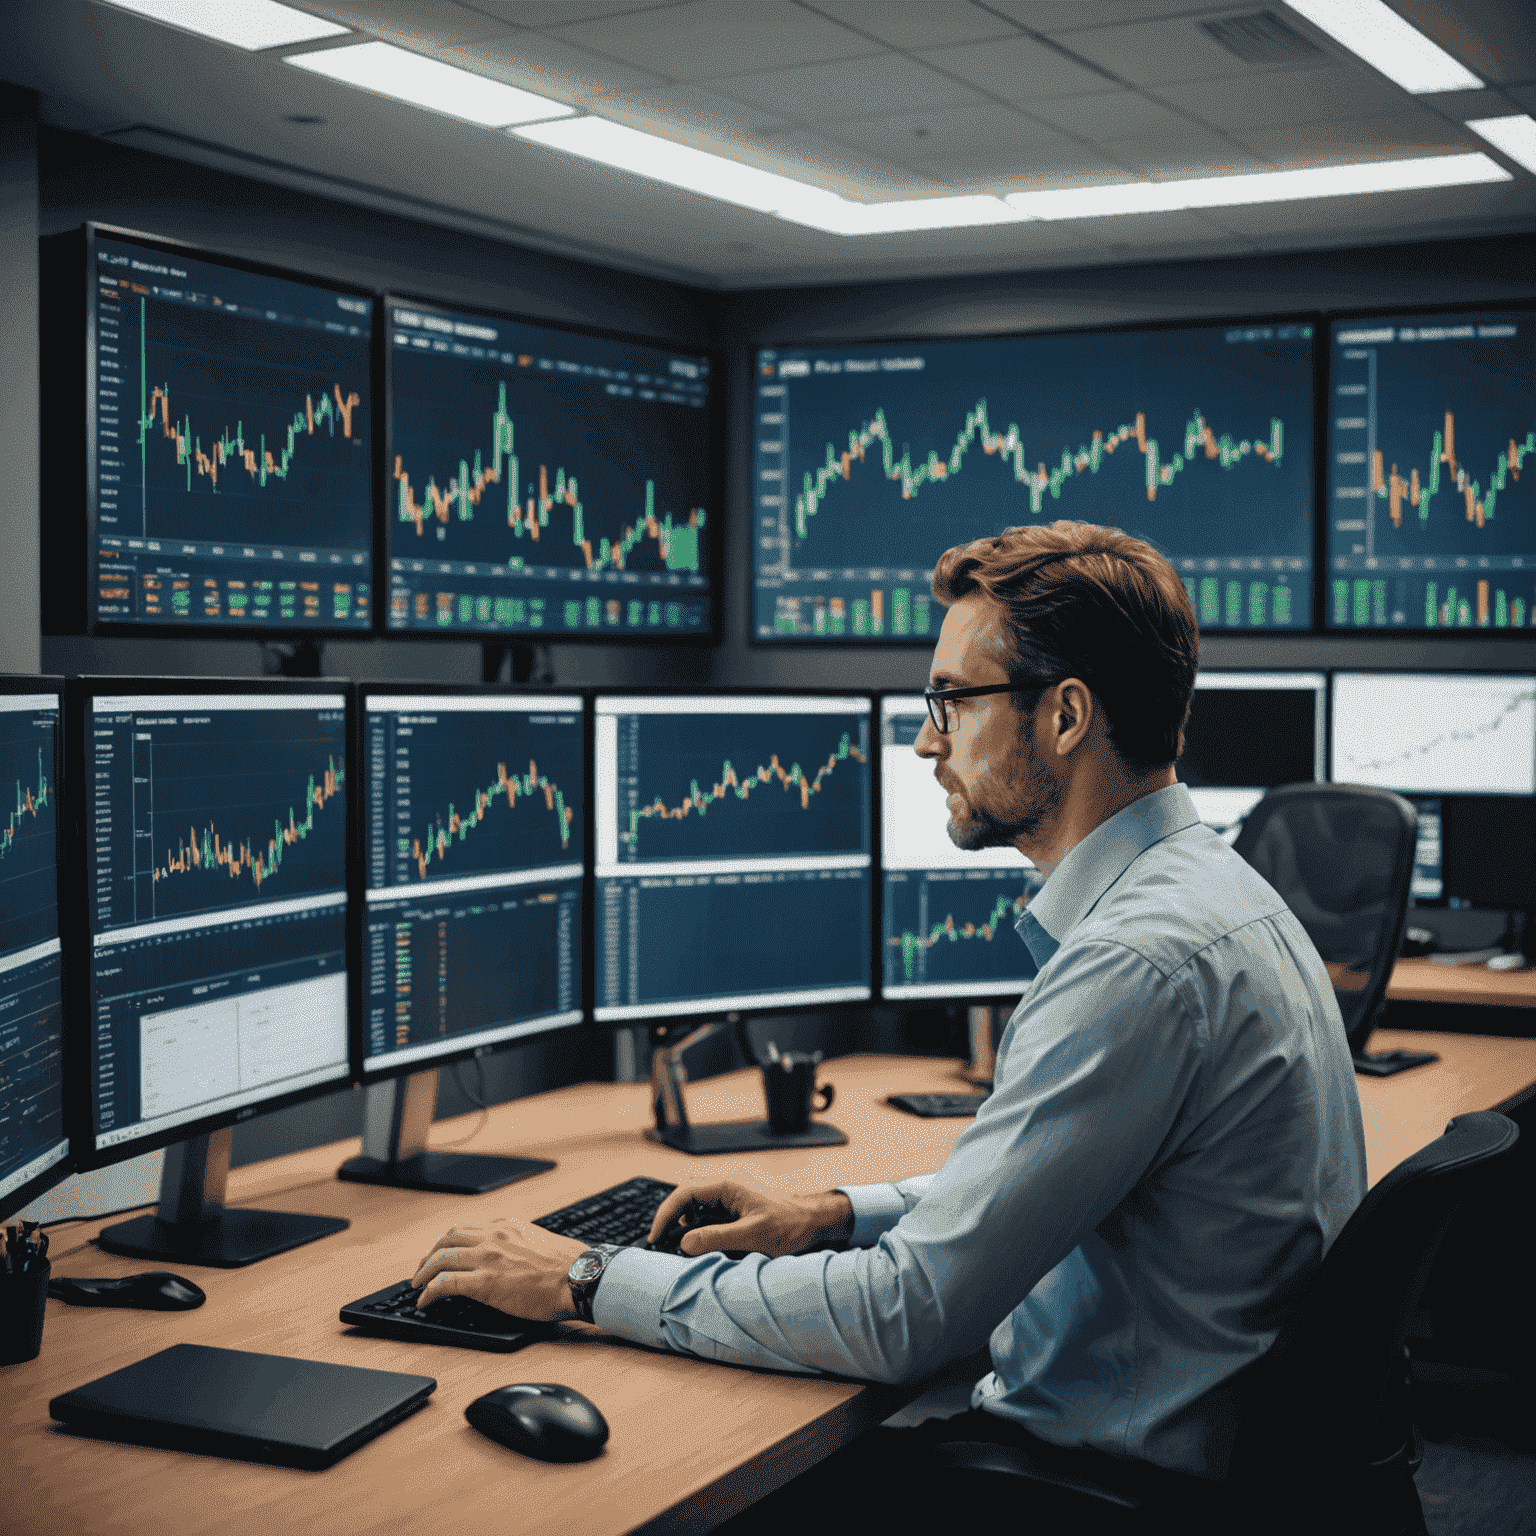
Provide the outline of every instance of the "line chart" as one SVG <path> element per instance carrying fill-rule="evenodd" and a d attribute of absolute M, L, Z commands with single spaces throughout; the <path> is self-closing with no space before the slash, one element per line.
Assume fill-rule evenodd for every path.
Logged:
<path fill-rule="evenodd" d="M 35 790 L 18 779 L 16 783 L 16 807 L 9 814 L 6 827 L 0 831 L 0 860 L 9 853 L 16 842 L 24 821 L 28 819 L 36 821 L 41 811 L 51 805 L 53 797 L 52 787 L 44 769 L 42 749 L 38 748 L 37 786 Z"/>
<path fill-rule="evenodd" d="M 1029 491 L 1031 515 L 1041 514 L 1046 496 L 1059 500 L 1064 483 L 1075 475 L 1096 474 L 1117 448 L 1133 440 L 1144 461 L 1146 499 L 1150 502 L 1186 468 L 1203 458 L 1229 470 L 1250 456 L 1277 466 L 1283 461 L 1284 425 L 1278 417 L 1270 417 L 1268 438 L 1234 438 L 1225 432 L 1218 437 L 1201 410 L 1195 408 L 1184 426 L 1182 450 L 1164 461 L 1158 440 L 1147 434 L 1147 412 L 1138 409 L 1133 424 L 1123 423 L 1108 433 L 1094 428 L 1087 446 L 1062 449 L 1059 460 L 1049 468 L 1043 459 L 1031 470 L 1021 430 L 1014 422 L 1003 432 L 992 431 L 986 399 L 979 399 L 969 412 L 946 458 L 931 450 L 926 459 L 914 466 L 909 448 L 898 459 L 883 405 L 861 429 L 847 433 L 847 446 L 840 453 L 833 442 L 827 443 L 825 462 L 813 473 L 806 471 L 794 508 L 795 535 L 803 540 L 824 498 L 837 480 L 849 481 L 855 460 L 862 465 L 873 442 L 880 442 L 882 477 L 900 485 L 902 500 L 911 500 L 928 484 L 959 476 L 971 447 L 1010 463 L 1014 482 Z"/>
<path fill-rule="evenodd" d="M 1442 466 L 1447 470 L 1450 484 L 1464 501 L 1465 520 L 1480 529 L 1495 516 L 1497 498 L 1511 480 L 1518 481 L 1526 456 L 1536 451 L 1536 432 L 1528 433 L 1522 443 L 1510 437 L 1505 451 L 1496 458 L 1485 489 L 1478 480 L 1472 478 L 1456 458 L 1454 413 L 1446 410 L 1443 430 L 1434 431 L 1427 474 L 1422 485 L 1419 468 L 1415 465 L 1406 479 L 1399 475 L 1396 462 L 1384 473 L 1384 450 L 1377 448 L 1372 455 L 1372 489 L 1378 499 L 1388 500 L 1390 520 L 1395 529 L 1402 526 L 1402 505 L 1405 499 L 1417 513 L 1421 524 L 1429 521 L 1430 499 L 1440 492 Z"/>
<path fill-rule="evenodd" d="M 259 835 L 236 841 L 225 840 L 211 821 L 201 831 L 192 827 L 185 839 L 178 838 L 175 850 L 168 849 L 163 863 L 157 862 L 152 874 L 155 885 L 176 875 L 224 870 L 232 881 L 248 875 L 257 891 L 281 869 L 285 849 L 302 842 L 315 830 L 315 810 L 324 808 L 345 783 L 345 770 L 332 755 L 318 785 L 313 774 L 309 777 L 303 801 L 305 812 L 302 822 L 290 806 L 286 823 L 275 818 L 273 832 L 263 849 Z"/>
<path fill-rule="evenodd" d="M 899 952 L 905 984 L 912 984 L 919 956 L 944 942 L 955 943 L 965 940 L 979 939 L 990 944 L 1006 920 L 1010 922 L 1024 911 L 1028 904 L 1028 898 L 1025 894 L 1011 899 L 999 894 L 987 919 L 980 924 L 972 921 L 958 922 L 951 912 L 940 921 L 931 925 L 927 933 L 905 930 L 887 939 L 887 945 Z"/>
<path fill-rule="evenodd" d="M 519 799 L 542 800 L 546 810 L 555 816 L 562 852 L 569 849 L 575 809 L 567 805 L 561 788 L 539 772 L 536 762 L 530 758 L 527 775 L 509 775 L 505 763 L 499 763 L 496 778 L 487 788 L 475 790 L 473 810 L 461 816 L 450 801 L 446 820 L 439 814 L 424 837 L 412 840 L 410 856 L 422 881 L 426 881 L 433 859 L 441 863 L 454 843 L 461 842 L 485 820 L 493 806 L 504 798 L 509 809 L 515 809 Z"/>

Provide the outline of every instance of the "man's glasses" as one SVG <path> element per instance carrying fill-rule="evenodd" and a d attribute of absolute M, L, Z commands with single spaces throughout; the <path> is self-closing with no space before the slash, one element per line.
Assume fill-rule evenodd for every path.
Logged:
<path fill-rule="evenodd" d="M 924 696 L 930 718 L 936 730 L 941 734 L 948 734 L 954 727 L 954 717 L 948 706 L 950 700 L 1009 692 L 1030 692 L 1028 688 L 1011 683 L 938 689 L 931 687 L 924 688 Z"/>

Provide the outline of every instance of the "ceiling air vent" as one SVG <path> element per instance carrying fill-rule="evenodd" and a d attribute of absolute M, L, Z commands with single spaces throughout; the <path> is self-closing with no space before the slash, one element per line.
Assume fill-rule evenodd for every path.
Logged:
<path fill-rule="evenodd" d="M 1286 64 L 1313 60 L 1325 56 L 1322 49 L 1272 11 L 1263 11 L 1203 20 L 1198 24 L 1213 40 L 1245 62 L 1254 65 Z"/>

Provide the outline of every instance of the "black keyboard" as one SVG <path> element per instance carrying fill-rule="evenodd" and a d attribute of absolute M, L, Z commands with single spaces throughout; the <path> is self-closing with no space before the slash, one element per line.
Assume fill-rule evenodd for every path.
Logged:
<path fill-rule="evenodd" d="M 464 1296 L 444 1297 L 423 1311 L 415 1306 L 419 1292 L 405 1281 L 343 1306 L 340 1312 L 341 1321 L 377 1334 L 422 1342 L 440 1343 L 490 1351 L 509 1352 L 537 1339 L 552 1336 L 552 1326 L 520 1319 Z"/>
<path fill-rule="evenodd" d="M 644 1176 L 638 1176 L 566 1207 L 535 1219 L 533 1224 L 555 1233 L 589 1243 L 610 1243 L 622 1246 L 646 1246 L 655 1212 L 676 1185 Z"/>
<path fill-rule="evenodd" d="M 890 1096 L 888 1102 L 897 1107 L 926 1118 L 946 1118 L 974 1116 L 989 1095 L 983 1092 L 973 1093 L 957 1093 L 903 1094 Z"/>

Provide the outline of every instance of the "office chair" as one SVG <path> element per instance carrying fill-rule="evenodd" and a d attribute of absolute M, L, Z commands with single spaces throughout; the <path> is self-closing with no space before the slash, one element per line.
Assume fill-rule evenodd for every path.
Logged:
<path fill-rule="evenodd" d="M 1518 1127 L 1504 1115 L 1486 1110 L 1453 1118 L 1442 1137 L 1398 1166 L 1370 1191 L 1330 1248 L 1270 1350 L 1235 1379 L 1236 1422 L 1228 1475 L 1219 1483 L 1092 1451 L 965 1442 L 939 1447 L 943 1491 L 977 1504 L 1001 1504 L 1029 1524 L 1033 1482 L 1054 1515 L 1071 1504 L 1073 1536 L 1115 1532 L 1308 1532 L 1308 1536 L 1347 1531 L 1353 1536 L 1424 1536 L 1425 1526 L 1412 1476 L 1422 1452 L 1408 1405 L 1407 1330 L 1439 1248 L 1459 1207 L 1518 1141 Z"/>
<path fill-rule="evenodd" d="M 1381 1010 L 1406 925 L 1417 836 L 1417 815 L 1410 802 L 1388 791 L 1363 786 L 1304 783 L 1269 790 L 1249 815 L 1234 845 L 1236 851 L 1271 884 L 1299 919 L 1327 966 L 1358 1072 L 1381 1077 L 1437 1059 L 1432 1053 L 1400 1051 L 1373 1055 L 1364 1049 Z"/>

